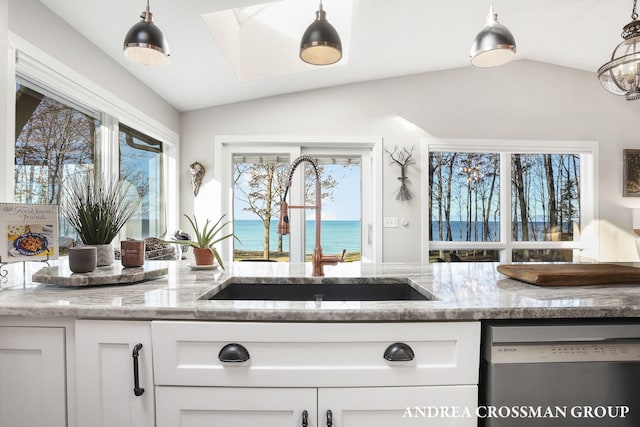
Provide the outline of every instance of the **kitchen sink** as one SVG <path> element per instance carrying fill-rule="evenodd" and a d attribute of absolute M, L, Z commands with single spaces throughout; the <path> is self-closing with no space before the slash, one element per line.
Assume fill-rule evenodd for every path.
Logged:
<path fill-rule="evenodd" d="M 202 300 L 273 300 L 296 301 L 425 301 L 436 299 L 433 295 L 408 278 L 351 278 L 345 279 L 283 278 L 242 278 L 236 277 L 229 279 L 200 298 Z"/>

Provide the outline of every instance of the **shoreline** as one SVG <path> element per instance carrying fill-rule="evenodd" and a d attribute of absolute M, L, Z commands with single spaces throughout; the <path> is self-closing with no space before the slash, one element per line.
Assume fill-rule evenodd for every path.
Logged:
<path fill-rule="evenodd" d="M 284 252 L 270 251 L 268 260 L 264 259 L 263 255 L 263 251 L 236 250 L 234 252 L 234 261 L 264 261 L 289 262 L 289 252 Z M 360 252 L 346 252 L 344 262 L 361 261 L 361 256 Z M 306 261 L 311 261 L 311 255 L 306 255 Z"/>

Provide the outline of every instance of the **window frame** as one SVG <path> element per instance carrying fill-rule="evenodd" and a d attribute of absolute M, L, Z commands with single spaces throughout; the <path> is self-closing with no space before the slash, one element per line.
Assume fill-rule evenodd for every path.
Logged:
<path fill-rule="evenodd" d="M 361 188 L 362 205 L 361 260 L 365 262 L 382 262 L 382 137 L 327 137 L 252 135 L 220 135 L 214 137 L 214 180 L 220 184 L 220 210 L 211 215 L 216 217 L 233 211 L 233 192 L 232 173 L 233 155 L 243 153 L 259 153 L 288 154 L 292 160 L 301 154 L 352 153 L 362 153 L 363 159 L 361 172 L 363 185 L 370 184 L 370 189 Z M 289 212 L 292 217 L 291 234 L 304 236 L 304 212 L 300 210 L 293 210 Z M 303 260 L 305 250 L 303 242 L 290 241 L 290 260 L 294 262 Z M 233 244 L 227 240 L 221 242 L 221 254 L 224 259 L 232 259 Z M 304 189 L 302 183 L 291 187 L 291 200 L 302 200 Z M 364 158 L 365 152 L 370 153 L 369 162 Z"/>
<path fill-rule="evenodd" d="M 591 261 L 599 259 L 598 222 L 598 143 L 594 141 L 529 140 L 452 139 L 422 138 L 422 186 L 425 190 L 422 206 L 422 251 L 425 262 L 429 261 L 429 252 L 433 250 L 469 250 L 478 249 L 497 250 L 500 255 L 499 262 L 504 263 L 512 263 L 512 250 L 533 249 L 574 249 L 574 261 Z M 431 152 L 500 153 L 500 240 L 496 242 L 443 242 L 430 240 L 429 205 L 430 192 L 428 178 L 428 157 Z M 510 232 L 511 218 L 511 157 L 512 153 L 533 154 L 580 154 L 581 222 L 580 238 L 572 241 L 534 241 L 526 242 L 513 240 Z"/>
<path fill-rule="evenodd" d="M 179 192 L 178 171 L 179 136 L 176 132 L 139 110 L 128 104 L 85 77 L 9 31 L 9 56 L 15 60 L 9 62 L 6 85 L 13 90 L 8 90 L 8 124 L 15 123 L 15 85 L 18 77 L 27 80 L 76 104 L 100 113 L 101 125 L 98 145 L 95 149 L 95 168 L 102 176 L 111 179 L 119 176 L 119 124 L 125 125 L 162 142 L 165 159 L 163 163 L 163 185 L 166 190 L 165 209 L 167 231 L 178 229 L 179 203 L 178 196 Z M 9 125 L 7 129 L 7 141 L 5 145 L 6 185 L 0 189 L 0 197 L 4 200 L 13 200 L 14 192 L 12 175 L 14 168 L 15 146 L 15 126 Z"/>

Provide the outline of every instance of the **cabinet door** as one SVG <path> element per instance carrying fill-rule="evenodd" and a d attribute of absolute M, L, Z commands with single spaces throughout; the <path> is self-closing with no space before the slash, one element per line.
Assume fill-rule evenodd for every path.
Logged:
<path fill-rule="evenodd" d="M 171 387 L 159 386 L 156 391 L 157 405 L 157 427 L 209 427 L 213 426 L 230 427 L 298 427 L 303 425 L 303 411 L 307 411 L 307 422 L 309 427 L 316 427 L 317 399 L 316 389 L 258 388 L 179 387 Z"/>
<path fill-rule="evenodd" d="M 350 427 L 428 426 L 433 427 L 474 427 L 478 424 L 475 415 L 477 404 L 477 386 L 430 386 L 428 387 L 408 387 L 350 388 L 321 388 L 318 392 L 318 426 Z M 327 421 L 327 412 L 331 411 L 332 424 Z"/>
<path fill-rule="evenodd" d="M 0 327 L 0 427 L 66 427 L 65 342 L 64 328 L 54 327 L 10 327 Z"/>
<path fill-rule="evenodd" d="M 154 390 L 153 386 L 150 326 L 148 322 L 104 321 L 77 321 L 75 329 L 76 341 L 77 426 L 108 427 L 154 427 Z M 134 389 L 133 349 L 139 343 L 143 345 L 138 354 L 138 371 L 139 387 L 144 388 L 143 395 L 135 396 Z"/>

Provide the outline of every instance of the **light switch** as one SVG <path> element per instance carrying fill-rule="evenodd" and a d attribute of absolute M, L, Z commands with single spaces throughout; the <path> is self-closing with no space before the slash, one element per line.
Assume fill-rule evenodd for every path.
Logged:
<path fill-rule="evenodd" d="M 399 220 L 398 217 L 385 217 L 384 220 L 383 224 L 384 228 L 398 228 L 399 224 Z"/>

